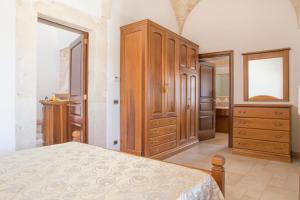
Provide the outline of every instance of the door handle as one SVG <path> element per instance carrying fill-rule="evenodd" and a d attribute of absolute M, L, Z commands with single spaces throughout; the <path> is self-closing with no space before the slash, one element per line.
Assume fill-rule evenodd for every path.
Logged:
<path fill-rule="evenodd" d="M 86 101 L 88 99 L 87 94 L 84 94 L 83 97 L 84 100 Z"/>

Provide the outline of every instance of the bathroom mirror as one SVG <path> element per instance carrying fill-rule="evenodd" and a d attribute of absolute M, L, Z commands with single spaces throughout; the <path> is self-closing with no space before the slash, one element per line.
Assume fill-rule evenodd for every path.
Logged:
<path fill-rule="evenodd" d="M 244 97 L 245 101 L 270 101 L 268 102 L 277 101 L 289 101 L 289 49 L 280 49 L 278 50 L 274 50 L 257 52 L 247 53 L 243 54 L 244 58 Z"/>

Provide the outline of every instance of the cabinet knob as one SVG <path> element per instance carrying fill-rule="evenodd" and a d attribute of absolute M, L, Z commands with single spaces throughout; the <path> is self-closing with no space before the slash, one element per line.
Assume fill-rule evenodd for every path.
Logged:
<path fill-rule="evenodd" d="M 247 134 L 243 131 L 240 131 L 239 134 L 241 135 L 245 135 Z"/>
<path fill-rule="evenodd" d="M 283 125 L 281 122 L 276 122 L 273 124 L 277 127 L 279 127 Z"/>

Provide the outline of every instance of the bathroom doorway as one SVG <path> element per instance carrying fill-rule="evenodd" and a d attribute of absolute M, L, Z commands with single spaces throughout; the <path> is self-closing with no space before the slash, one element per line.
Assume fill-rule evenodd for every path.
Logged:
<path fill-rule="evenodd" d="M 204 140 L 216 137 L 228 144 L 228 147 L 232 147 L 232 142 L 233 134 L 232 136 L 233 122 L 233 92 L 234 94 L 233 85 L 234 81 L 233 74 L 233 51 L 223 51 L 221 52 L 207 53 L 199 55 L 200 68 L 200 80 L 201 87 L 200 95 L 201 93 L 200 99 L 203 98 L 204 100 L 201 105 L 201 99 L 200 102 L 200 117 L 202 117 L 200 120 L 200 133 L 199 139 Z M 206 76 L 202 78 L 201 76 Z"/>

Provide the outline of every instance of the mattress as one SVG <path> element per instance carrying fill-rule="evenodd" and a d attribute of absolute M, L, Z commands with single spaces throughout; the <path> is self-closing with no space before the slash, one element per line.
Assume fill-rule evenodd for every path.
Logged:
<path fill-rule="evenodd" d="M 163 200 L 223 200 L 224 198 L 219 188 L 213 178 L 205 172 L 176 165 L 108 150 L 99 147 L 78 143 L 73 142 L 62 144 L 20 151 L 0 158 L 0 199 L 3 200 L 150 200 L 154 199 Z"/>

